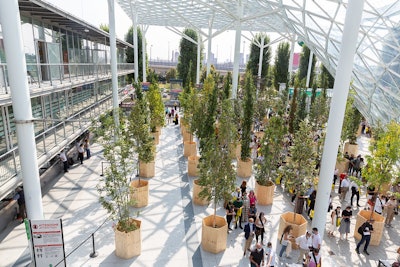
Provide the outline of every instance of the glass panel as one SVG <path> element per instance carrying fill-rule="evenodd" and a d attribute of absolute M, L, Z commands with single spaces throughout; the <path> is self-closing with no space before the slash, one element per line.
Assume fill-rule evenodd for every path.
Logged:
<path fill-rule="evenodd" d="M 10 128 L 10 132 L 9 133 L 12 147 L 16 147 L 17 145 L 17 140 L 16 127 L 15 120 L 13 112 L 12 106 L 8 106 L 8 112 Z"/>
<path fill-rule="evenodd" d="M 50 71 L 51 79 L 54 80 L 61 80 L 61 71 L 60 73 L 61 61 L 60 44 L 58 43 L 47 43 L 48 61 L 50 65 Z"/>
<path fill-rule="evenodd" d="M 0 154 L 4 154 L 7 149 L 6 142 L 6 136 L 5 129 L 6 127 L 4 119 L 3 121 L 3 116 L 0 116 Z"/>
<path fill-rule="evenodd" d="M 42 106 L 41 101 L 41 97 L 31 98 L 31 100 L 32 114 L 34 118 L 43 118 Z M 43 132 L 44 130 L 44 122 L 42 121 L 34 121 L 34 127 L 35 135 L 37 135 Z"/>

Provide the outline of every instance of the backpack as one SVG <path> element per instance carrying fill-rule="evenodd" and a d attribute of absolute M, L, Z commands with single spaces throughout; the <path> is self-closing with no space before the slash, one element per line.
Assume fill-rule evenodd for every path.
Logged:
<path fill-rule="evenodd" d="M 364 229 L 366 225 L 365 223 L 363 224 L 358 228 L 357 232 L 361 235 L 363 235 Z"/>

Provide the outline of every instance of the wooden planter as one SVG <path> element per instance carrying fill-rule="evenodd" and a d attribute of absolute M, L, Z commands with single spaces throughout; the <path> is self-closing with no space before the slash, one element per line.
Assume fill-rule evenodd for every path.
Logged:
<path fill-rule="evenodd" d="M 197 142 L 191 141 L 185 141 L 184 144 L 184 155 L 185 157 L 194 156 L 197 154 L 196 143 Z"/>
<path fill-rule="evenodd" d="M 251 176 L 252 172 L 252 159 L 248 158 L 246 161 L 242 161 L 239 156 L 237 160 L 237 175 L 242 178 L 247 178 Z"/>
<path fill-rule="evenodd" d="M 256 138 L 262 139 L 265 133 L 262 131 L 257 132 L 253 133 L 256 134 L 254 135 L 258 137 Z"/>
<path fill-rule="evenodd" d="M 255 184 L 255 193 L 257 197 L 257 203 L 260 205 L 269 205 L 273 204 L 273 197 L 275 188 L 275 184 L 271 182 L 271 185 L 265 185 L 267 186 L 260 185 L 257 181 Z"/>
<path fill-rule="evenodd" d="M 236 147 L 235 154 L 236 152 L 235 156 L 237 156 L 234 158 L 239 158 L 241 153 L 241 144 L 239 143 Z"/>
<path fill-rule="evenodd" d="M 226 221 L 224 217 L 219 216 L 215 216 L 216 224 L 215 228 L 213 227 L 214 215 L 211 215 L 204 218 L 202 222 L 202 238 L 201 243 L 203 250 L 216 254 L 225 250 L 227 241 L 228 230 L 228 226 Z"/>
<path fill-rule="evenodd" d="M 339 160 L 341 161 L 337 160 L 336 159 L 336 163 L 335 168 L 339 170 L 339 174 L 343 173 L 347 173 L 349 162 L 349 160 L 344 158 L 345 159 Z"/>
<path fill-rule="evenodd" d="M 148 205 L 149 190 L 148 181 L 142 180 L 133 180 L 130 184 L 131 191 L 130 196 L 131 200 L 134 200 L 134 207 L 144 207 Z"/>
<path fill-rule="evenodd" d="M 185 130 L 182 134 L 183 138 L 183 143 L 190 141 L 191 136 L 190 132 L 189 132 Z"/>
<path fill-rule="evenodd" d="M 159 140 L 160 132 L 158 131 L 154 132 L 151 132 L 152 137 L 153 135 L 154 140 L 154 144 L 157 145 L 159 144 Z"/>
<path fill-rule="evenodd" d="M 155 163 L 154 161 L 147 163 L 143 163 L 145 162 L 140 161 L 139 166 L 139 176 L 142 177 L 146 178 L 150 178 L 155 176 Z"/>
<path fill-rule="evenodd" d="M 189 156 L 188 159 L 188 176 L 198 176 L 199 172 L 199 167 L 198 169 L 199 161 L 200 157 L 195 155 L 193 156 Z"/>
<path fill-rule="evenodd" d="M 198 185 L 198 180 L 193 180 L 193 200 L 194 204 L 203 206 L 208 205 L 208 200 L 200 198 L 199 195 L 203 188 L 203 186 Z"/>
<path fill-rule="evenodd" d="M 356 224 L 354 230 L 354 236 L 357 240 L 361 240 L 361 236 L 358 232 L 358 228 L 365 222 L 371 218 L 371 212 L 372 214 L 372 219 L 375 221 L 372 223 L 373 229 L 373 231 L 371 235 L 370 245 L 378 246 L 379 245 L 382 238 L 383 231 L 385 218 L 382 216 L 374 212 L 366 210 L 360 210 L 358 214 L 357 215 Z"/>
<path fill-rule="evenodd" d="M 141 254 L 141 232 L 140 228 L 141 224 L 141 221 L 132 219 L 133 220 L 137 223 L 138 227 L 139 228 L 135 230 L 127 233 L 126 232 L 122 232 L 116 229 L 115 230 L 115 253 L 117 257 L 124 259 L 129 259 L 135 256 L 137 256 Z"/>
<path fill-rule="evenodd" d="M 344 154 L 346 153 L 344 152 L 348 152 L 349 155 L 352 155 L 357 156 L 358 154 L 358 145 L 356 144 L 351 144 L 348 142 L 347 141 L 344 145 L 343 155 Z"/>
<path fill-rule="evenodd" d="M 300 236 L 305 234 L 307 230 L 307 221 L 302 215 L 293 213 L 294 212 L 286 212 L 280 216 L 280 220 L 278 234 L 278 239 L 280 239 L 284 230 L 286 226 L 291 225 L 292 225 L 293 229 L 292 234 L 295 237 L 294 239 L 291 240 L 293 249 L 297 249 L 298 247 L 295 242 L 295 239 Z M 295 219 L 294 217 L 295 214 Z"/>

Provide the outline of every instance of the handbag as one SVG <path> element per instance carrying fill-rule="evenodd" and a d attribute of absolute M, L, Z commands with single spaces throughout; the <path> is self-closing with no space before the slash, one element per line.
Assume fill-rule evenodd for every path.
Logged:
<path fill-rule="evenodd" d="M 341 219 L 339 218 L 337 218 L 336 221 L 336 226 L 339 227 L 341 223 Z"/>
<path fill-rule="evenodd" d="M 257 227 L 256 228 L 255 233 L 257 236 L 262 234 L 262 229 Z"/>

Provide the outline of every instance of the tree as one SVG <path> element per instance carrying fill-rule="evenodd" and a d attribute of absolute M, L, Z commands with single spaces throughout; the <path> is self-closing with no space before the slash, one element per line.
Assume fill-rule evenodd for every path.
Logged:
<path fill-rule="evenodd" d="M 300 89 L 299 98 L 299 103 L 297 107 L 297 111 L 295 117 L 294 125 L 293 126 L 295 131 L 297 131 L 299 129 L 299 125 L 301 121 L 302 121 L 307 117 L 307 113 L 306 104 L 307 94 L 305 89 Z"/>
<path fill-rule="evenodd" d="M 292 97 L 291 106 L 290 104 L 289 121 L 289 132 L 293 134 L 295 131 L 295 118 L 297 107 L 297 100 L 298 90 L 297 86 L 295 86 Z"/>
<path fill-rule="evenodd" d="M 99 28 L 104 31 L 108 33 L 109 33 L 109 25 L 107 24 L 100 24 Z"/>
<path fill-rule="evenodd" d="M 302 52 L 300 58 L 300 63 L 298 73 L 299 81 L 305 80 L 307 77 L 309 61 L 310 54 L 310 50 L 307 46 L 303 45 Z M 312 85 L 313 83 L 314 77 L 314 73 L 316 61 L 316 58 L 314 54 L 313 53 L 312 66 L 311 68 L 310 83 L 308 84 Z"/>
<path fill-rule="evenodd" d="M 342 130 L 341 135 L 341 139 L 343 142 L 347 140 L 349 140 L 350 144 L 356 144 L 357 136 L 357 131 L 362 118 L 361 114 L 355 106 L 354 103 L 354 98 L 353 93 L 351 90 L 350 92 L 347 99 L 345 112 Z"/>
<path fill-rule="evenodd" d="M 327 121 L 329 110 L 329 105 L 327 100 L 326 89 L 323 89 L 322 93 L 318 96 L 317 96 L 315 100 L 311 105 L 311 107 L 309 115 L 309 120 L 312 126 L 314 132 L 315 131 L 323 126 Z"/>
<path fill-rule="evenodd" d="M 335 79 L 334 78 L 330 73 L 327 68 L 323 65 L 322 64 L 321 71 L 319 85 L 321 88 L 325 88 L 325 89 L 329 88 L 333 88 L 334 87 L 334 83 Z"/>
<path fill-rule="evenodd" d="M 243 113 L 241 145 L 241 153 L 240 160 L 245 161 L 250 157 L 251 147 L 250 149 L 251 135 L 251 128 L 253 121 L 254 108 L 255 88 L 252 77 L 251 73 L 247 70 L 245 80 L 244 94 L 243 105 Z"/>
<path fill-rule="evenodd" d="M 229 99 L 230 97 L 232 85 L 232 73 L 230 72 L 228 72 L 226 76 L 224 78 L 223 92 L 223 96 L 222 99 Z"/>
<path fill-rule="evenodd" d="M 176 79 L 177 75 L 177 71 L 176 68 L 171 68 L 167 71 L 166 75 L 166 79 L 167 83 L 169 83 L 171 79 Z"/>
<path fill-rule="evenodd" d="M 261 39 L 263 36 L 264 40 L 264 45 L 266 45 L 270 43 L 270 39 L 268 35 L 257 34 L 252 41 L 250 48 L 250 51 L 249 60 L 246 67 L 246 71 L 249 71 L 253 77 L 258 77 L 258 69 L 260 53 L 260 47 L 256 45 L 256 43 L 261 44 Z M 271 54 L 271 49 L 269 45 L 268 47 L 264 48 L 263 51 L 262 69 L 261 74 L 261 78 L 263 78 L 267 76 L 268 71 L 270 62 Z"/>
<path fill-rule="evenodd" d="M 193 43 L 182 36 L 180 43 L 180 53 L 178 61 L 177 69 L 179 77 L 183 80 L 183 87 L 186 87 L 188 82 L 188 73 L 191 72 L 191 81 L 196 81 L 196 77 L 197 55 L 197 44 Z M 183 33 L 185 35 L 197 42 L 199 41 L 199 37 L 195 31 L 191 29 L 185 29 Z M 190 67 L 190 62 L 192 63 Z"/>
<path fill-rule="evenodd" d="M 150 118 L 150 127 L 152 132 L 156 132 L 156 127 L 161 126 L 159 127 L 164 126 L 165 122 L 164 114 L 165 108 L 162 99 L 159 87 L 158 88 L 158 83 L 154 81 L 150 84 L 149 90 L 147 93 L 147 99 L 149 104 Z"/>
<path fill-rule="evenodd" d="M 274 67 L 274 85 L 276 90 L 280 89 L 279 88 L 279 83 L 288 83 L 288 71 L 290 55 L 290 46 L 288 42 L 283 42 L 279 43 L 275 58 Z"/>
<path fill-rule="evenodd" d="M 144 53 L 142 45 L 142 37 L 143 39 L 142 33 L 139 26 L 138 28 L 137 26 L 138 46 L 138 57 L 139 77 L 139 81 L 142 81 L 143 73 L 143 53 Z M 126 50 L 126 62 L 129 63 L 134 63 L 134 49 L 130 47 L 129 46 Z M 125 41 L 131 44 L 133 44 L 133 26 L 131 26 L 128 30 L 127 34 L 125 36 Z M 129 74 L 127 75 L 127 79 L 130 83 L 134 77 L 134 74 Z M 147 70 L 147 65 L 146 68 Z"/>

